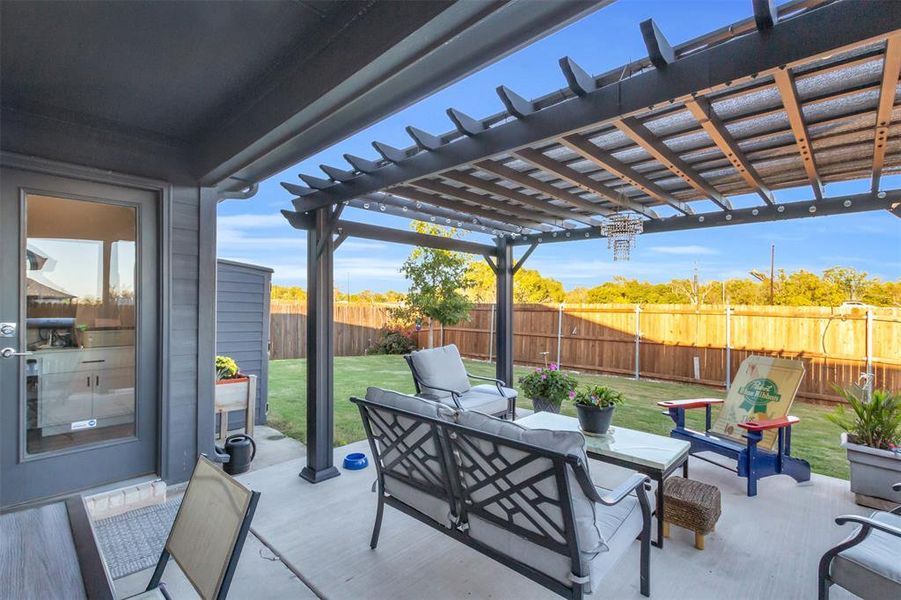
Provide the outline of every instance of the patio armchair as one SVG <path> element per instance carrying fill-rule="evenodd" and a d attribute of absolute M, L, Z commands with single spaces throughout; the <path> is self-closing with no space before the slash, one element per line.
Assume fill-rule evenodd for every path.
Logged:
<path fill-rule="evenodd" d="M 810 481 L 811 472 L 808 461 L 791 456 L 791 428 L 801 420 L 788 414 L 804 374 L 804 367 L 801 361 L 751 355 L 742 362 L 725 400 L 709 398 L 657 402 L 675 422 L 670 436 L 690 442 L 692 456 L 735 471 L 739 477 L 746 477 L 747 496 L 756 496 L 758 479 L 780 474 L 790 475 L 798 482 Z M 705 432 L 694 431 L 686 427 L 685 410 L 705 408 Z M 735 460 L 737 464 L 735 470 L 701 456 L 701 452 L 710 452 Z M 723 406 L 715 422 L 711 424 L 711 407 L 718 404 Z"/>
<path fill-rule="evenodd" d="M 377 469 L 378 506 L 370 546 L 377 547 L 385 504 L 393 507 L 566 598 L 579 599 L 599 588 L 604 577 L 617 567 L 636 539 L 640 538 L 639 589 L 644 596 L 650 595 L 650 478 L 634 473 L 612 491 L 594 486 L 589 473 L 584 437 L 578 432 L 527 429 L 518 424 L 473 411 L 455 410 L 446 404 L 370 387 L 365 399 L 350 398 L 358 405 Z"/>
<path fill-rule="evenodd" d="M 859 527 L 845 541 L 827 551 L 820 560 L 818 575 L 818 600 L 828 600 L 831 585 L 837 585 L 866 600 L 878 600 L 890 598 L 901 598 L 901 505 L 890 512 L 876 511 L 869 517 L 846 515 L 835 518 L 836 524 L 856 523 Z M 901 482 L 892 486 L 893 491 L 901 491 Z"/>
<path fill-rule="evenodd" d="M 473 375 L 467 371 L 456 345 L 452 344 L 438 348 L 419 350 L 404 356 L 411 370 L 416 390 L 416 396 L 445 403 L 461 409 L 471 410 L 515 420 L 515 413 L 517 393 L 515 389 L 507 387 L 505 382 L 498 379 Z M 470 380 L 477 380 L 491 382 L 486 384 L 471 385 Z"/>
<path fill-rule="evenodd" d="M 136 596 L 132 596 L 132 600 L 170 598 L 161 579 L 170 557 L 174 559 L 201 598 L 205 600 L 222 600 L 226 597 L 261 493 L 250 490 L 201 455 L 196 464 L 171 530 L 146 591 Z"/>

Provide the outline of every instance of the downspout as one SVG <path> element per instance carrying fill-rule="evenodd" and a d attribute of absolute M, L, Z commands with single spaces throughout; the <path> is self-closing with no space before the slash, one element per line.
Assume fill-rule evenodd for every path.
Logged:
<path fill-rule="evenodd" d="M 258 193 L 259 187 L 259 183 L 253 183 L 244 189 L 232 192 L 228 191 L 221 192 L 217 200 L 217 204 L 227 200 L 247 200 L 253 197 Z"/>

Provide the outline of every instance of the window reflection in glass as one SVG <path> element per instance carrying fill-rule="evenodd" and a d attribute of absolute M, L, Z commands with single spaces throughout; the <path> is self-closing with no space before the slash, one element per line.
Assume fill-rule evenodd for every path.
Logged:
<path fill-rule="evenodd" d="M 136 208 L 105 203 L 28 194 L 26 201 L 25 296 L 27 349 L 33 353 L 24 360 L 26 387 L 24 425 L 27 452 L 31 455 L 135 435 Z"/>

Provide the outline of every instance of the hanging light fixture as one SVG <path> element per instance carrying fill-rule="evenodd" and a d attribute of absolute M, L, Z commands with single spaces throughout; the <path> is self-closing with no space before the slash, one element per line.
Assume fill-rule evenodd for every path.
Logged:
<path fill-rule="evenodd" d="M 624 214 L 617 213 L 609 216 L 601 226 L 601 232 L 607 239 L 608 249 L 612 250 L 614 261 L 629 260 L 631 251 L 635 244 L 637 236 L 643 231 L 643 220 L 636 215 Z"/>

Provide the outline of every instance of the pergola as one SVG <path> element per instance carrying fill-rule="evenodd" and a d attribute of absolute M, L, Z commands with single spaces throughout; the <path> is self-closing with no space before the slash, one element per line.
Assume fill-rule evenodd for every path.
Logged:
<path fill-rule="evenodd" d="M 896 172 L 901 161 L 897 99 L 901 59 L 901 8 L 893 1 L 797 0 L 775 8 L 772 0 L 753 0 L 754 17 L 674 47 L 651 19 L 640 24 L 649 57 L 594 77 L 569 58 L 559 60 L 567 86 L 531 101 L 502 85 L 496 89 L 507 110 L 481 119 L 448 108 L 454 129 L 439 135 L 407 127 L 414 144 L 405 149 L 374 142 L 379 161 L 345 154 L 350 168 L 321 167 L 327 178 L 300 174 L 305 185 L 282 183 L 293 196 L 294 211 L 282 211 L 293 227 L 308 231 L 307 466 L 300 476 L 315 483 L 339 474 L 332 463 L 333 421 L 333 252 L 348 235 L 483 255 L 497 275 L 496 349 L 498 379 L 513 381 L 513 275 L 539 244 L 604 237 L 603 225 L 611 215 L 626 214 L 640 217 L 645 234 L 886 209 L 901 217 L 901 190 L 882 190 L 882 174 Z M 493 244 L 441 237 L 340 219 L 345 206 L 447 225 L 493 236 Z M 871 178 L 868 192 L 836 197 L 825 196 L 824 183 Z M 773 190 L 810 185 L 810 200 L 779 203 Z M 730 197 L 749 194 L 757 196 L 752 206 L 735 208 Z M 516 245 L 527 248 L 518 261 L 513 258 Z"/>

